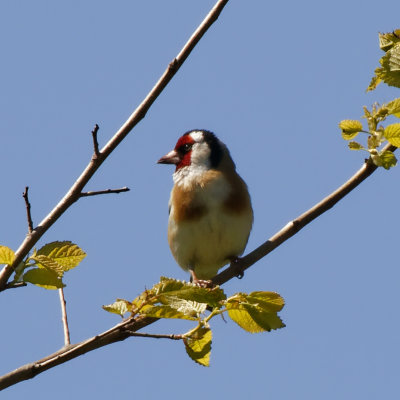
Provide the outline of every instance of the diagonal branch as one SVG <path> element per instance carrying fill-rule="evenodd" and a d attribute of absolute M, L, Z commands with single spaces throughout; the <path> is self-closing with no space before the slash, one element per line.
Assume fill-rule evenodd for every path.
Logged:
<path fill-rule="evenodd" d="M 150 337 L 145 334 L 135 334 L 133 333 L 157 321 L 157 318 L 140 316 L 135 319 L 130 318 L 115 326 L 107 331 L 93 337 L 77 344 L 68 346 L 36 362 L 27 364 L 1 377 L 0 378 L 0 390 L 4 389 L 24 380 L 30 379 L 41 373 L 49 369 L 86 353 L 115 342 L 122 341 L 131 336 L 141 336 Z M 329 195 L 307 211 L 289 223 L 263 244 L 254 250 L 242 259 L 244 268 L 246 269 L 265 256 L 298 232 L 304 227 L 325 212 L 331 208 L 372 174 L 377 168 L 369 158 L 358 171 L 345 183 Z M 235 267 L 230 266 L 214 278 L 213 283 L 223 284 L 237 275 L 237 271 Z M 179 335 L 159 335 L 160 338 L 168 336 L 169 339 L 179 340 Z M 396 151 L 395 146 L 387 145 L 384 150 Z"/>
<path fill-rule="evenodd" d="M 374 172 L 378 167 L 372 161 L 370 157 L 357 172 L 345 183 L 310 209 L 291 221 L 278 232 L 264 243 L 240 260 L 240 269 L 238 272 L 238 266 L 233 264 L 213 278 L 213 283 L 219 285 L 223 284 L 248 268 L 271 252 L 315 219 L 330 209 L 354 189 Z M 389 150 L 393 152 L 398 148 L 389 144 L 387 144 L 382 151 Z"/>
<path fill-rule="evenodd" d="M 0 291 L 4 290 L 10 277 L 15 269 L 42 236 L 62 215 L 65 211 L 81 197 L 82 190 L 104 161 L 129 133 L 137 123 L 143 119 L 151 106 L 182 65 L 196 45 L 209 28 L 216 20 L 229 0 L 219 0 L 189 39 L 182 49 L 169 65 L 159 80 L 146 97 L 128 119 L 101 150 L 93 157 L 85 169 L 66 194 L 50 213 L 40 222 L 38 226 L 30 232 L 15 253 L 15 259 L 12 265 L 6 265 L 0 272 Z M 94 135 L 97 143 L 97 130 Z M 94 145 L 96 154 L 96 143 Z"/>

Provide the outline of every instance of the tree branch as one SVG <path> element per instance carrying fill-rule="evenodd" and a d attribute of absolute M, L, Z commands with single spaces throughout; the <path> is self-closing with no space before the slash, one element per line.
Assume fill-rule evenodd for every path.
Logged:
<path fill-rule="evenodd" d="M 5 266 L 0 273 L 0 291 L 4 290 L 9 279 L 15 269 L 42 236 L 61 216 L 67 209 L 79 199 L 82 191 L 85 186 L 105 160 L 129 133 L 137 123 L 143 119 L 151 106 L 182 65 L 196 45 L 208 29 L 216 20 L 229 0 L 219 0 L 212 9 L 181 50 L 143 101 L 114 135 L 99 153 L 96 157 L 92 157 L 90 162 L 85 169 L 66 194 L 50 213 L 40 222 L 38 226 L 30 232 L 15 253 L 15 259 L 13 264 Z"/>
<path fill-rule="evenodd" d="M 213 283 L 217 285 L 221 285 L 242 272 L 264 257 L 307 225 L 322 214 L 330 209 L 374 172 L 378 167 L 372 161 L 370 157 L 365 162 L 361 168 L 346 182 L 341 186 L 310 209 L 291 221 L 278 232 L 265 242 L 240 260 L 239 265 L 233 263 L 227 268 L 212 279 Z M 393 152 L 398 148 L 388 144 L 383 149 L 383 151 L 389 150 Z"/>
<path fill-rule="evenodd" d="M 147 334 L 137 334 L 136 331 L 157 321 L 157 318 L 140 316 L 135 319 L 131 318 L 122 322 L 109 330 L 77 344 L 66 347 L 55 353 L 33 363 L 27 364 L 7 374 L 0 378 L 0 390 L 8 387 L 24 380 L 30 379 L 42 372 L 91 351 L 109 344 L 127 339 L 130 336 L 137 336 L 154 337 Z M 242 259 L 244 269 L 248 268 L 287 240 L 319 216 L 331 208 L 372 174 L 377 168 L 369 158 L 363 165 L 348 181 L 307 211 L 289 223 L 272 237 Z M 230 266 L 215 277 L 212 281 L 216 284 L 223 284 L 237 275 L 237 267 Z M 387 145 L 384 150 L 396 151 L 395 146 Z M 172 335 L 178 340 L 179 335 Z M 161 339 L 164 335 L 159 335 Z"/>
<path fill-rule="evenodd" d="M 85 197 L 94 196 L 98 195 L 115 193 L 118 194 L 118 193 L 130 191 L 131 190 L 127 187 L 122 187 L 124 188 L 116 189 L 110 189 L 98 191 L 81 192 L 80 195 L 80 197 Z"/>

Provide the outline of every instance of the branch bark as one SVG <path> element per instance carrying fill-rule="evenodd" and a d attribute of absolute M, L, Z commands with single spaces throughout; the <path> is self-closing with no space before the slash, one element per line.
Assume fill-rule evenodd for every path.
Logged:
<path fill-rule="evenodd" d="M 98 335 L 77 344 L 68 346 L 36 362 L 27 364 L 5 375 L 0 378 L 0 390 L 4 389 L 21 381 L 33 378 L 40 373 L 95 349 L 126 339 L 131 336 L 151 337 L 145 334 L 133 334 L 138 330 L 155 322 L 158 319 L 140 316 L 135 319 L 131 318 Z M 377 168 L 369 158 L 363 165 L 349 180 L 314 206 L 289 223 L 269 239 L 242 259 L 244 269 L 248 268 L 287 240 L 319 216 L 331 208 L 372 174 Z M 219 274 L 212 280 L 216 284 L 223 284 L 237 275 L 237 267 L 231 266 Z M 384 150 L 396 151 L 395 146 L 387 145 Z M 157 335 L 164 338 L 174 339 L 173 335 Z M 177 341 L 180 335 L 175 335 Z"/>
<path fill-rule="evenodd" d="M 66 194 L 50 213 L 27 236 L 15 253 L 15 259 L 13 264 L 5 266 L 0 273 L 0 291 L 5 290 L 8 281 L 15 269 L 42 236 L 61 216 L 66 210 L 80 198 L 83 189 L 104 161 L 129 133 L 139 121 L 143 119 L 151 106 L 179 69 L 190 54 L 193 49 L 212 24 L 216 21 L 225 6 L 229 0 L 219 0 L 192 35 L 179 53 L 169 65 L 161 77 L 142 102 L 131 115 L 128 119 L 101 150 L 96 149 L 98 127 L 92 133 L 94 142 L 94 154 L 90 162 L 85 169 Z"/>

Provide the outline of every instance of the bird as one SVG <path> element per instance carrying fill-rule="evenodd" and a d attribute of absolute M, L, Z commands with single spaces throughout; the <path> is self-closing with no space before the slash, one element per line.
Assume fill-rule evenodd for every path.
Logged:
<path fill-rule="evenodd" d="M 173 256 L 180 267 L 185 270 L 190 272 L 192 283 L 204 287 L 212 287 L 211 279 L 217 274 L 219 269 L 229 263 L 238 263 L 247 243 L 253 223 L 253 211 L 247 185 L 237 172 L 235 164 L 226 145 L 211 131 L 196 128 L 185 133 L 178 139 L 174 149 L 158 160 L 158 164 L 172 164 L 176 166 L 173 175 L 174 184 L 169 199 L 168 242 Z"/>

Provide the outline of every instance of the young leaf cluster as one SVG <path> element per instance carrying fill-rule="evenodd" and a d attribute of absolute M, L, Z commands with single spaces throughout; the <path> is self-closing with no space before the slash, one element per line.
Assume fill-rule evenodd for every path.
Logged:
<path fill-rule="evenodd" d="M 368 130 L 364 130 L 361 122 L 357 120 L 342 120 L 339 124 L 343 139 L 348 140 L 348 147 L 352 150 L 362 150 L 368 152 L 373 163 L 377 166 L 389 169 L 397 164 L 397 160 L 392 151 L 379 149 L 381 146 L 387 142 L 396 147 L 400 147 L 400 123 L 393 123 L 385 127 L 379 124 L 384 121 L 390 116 L 400 118 L 400 98 L 397 98 L 383 105 L 373 104 L 371 111 L 364 107 L 364 118 L 367 120 Z M 391 86 L 400 87 L 400 30 L 396 30 L 390 33 L 379 34 L 379 40 L 380 48 L 386 53 L 380 60 L 381 67 L 375 70 L 375 75 L 367 89 L 369 91 L 376 89 L 377 85 L 382 81 Z M 360 133 L 364 133 L 368 135 L 365 145 L 353 140 Z"/>
<path fill-rule="evenodd" d="M 11 285 L 20 282 L 30 283 L 46 289 L 56 289 L 66 287 L 62 279 L 65 272 L 78 266 L 82 260 L 86 257 L 86 253 L 78 246 L 69 241 L 55 241 L 45 245 L 38 250 L 34 249 L 32 255 L 28 255 L 23 262 L 20 263 L 16 269 Z M 14 251 L 5 246 L 0 246 L 0 264 L 13 264 L 15 257 Z"/>
<path fill-rule="evenodd" d="M 284 307 L 284 300 L 278 293 L 258 291 L 249 294 L 243 293 L 238 293 L 228 298 L 220 287 L 206 288 L 200 287 L 193 284 L 161 276 L 160 282 L 154 285 L 152 289 L 146 290 L 132 301 L 118 299 L 112 304 L 103 306 L 103 310 L 123 316 L 129 312 L 131 317 L 142 315 L 158 318 L 169 318 L 190 320 L 196 322 L 196 326 L 184 334 L 174 335 L 174 339 L 178 337 L 183 341 L 187 353 L 191 359 L 203 366 L 209 366 L 212 338 L 212 333 L 209 321 L 214 317 L 225 313 L 244 330 L 252 333 L 275 330 L 285 326 L 277 313 Z"/>
<path fill-rule="evenodd" d="M 373 163 L 377 166 L 389 169 L 397 164 L 397 159 L 391 150 L 381 150 L 380 147 L 387 142 L 396 147 L 400 147 L 400 123 L 389 124 L 385 127 L 379 124 L 390 116 L 400 117 L 400 97 L 390 102 L 381 106 L 375 103 L 370 111 L 364 106 L 364 118 L 367 120 L 368 130 L 364 130 L 361 122 L 357 120 L 342 120 L 339 124 L 343 139 L 347 140 L 350 150 L 362 150 L 368 152 Z M 360 133 L 368 134 L 365 146 L 359 142 L 352 140 Z"/>
<path fill-rule="evenodd" d="M 400 31 L 399 29 L 392 32 L 379 34 L 379 47 L 386 53 L 379 61 L 381 67 L 376 68 L 374 77 L 372 79 L 366 91 L 371 91 L 375 89 L 380 82 L 384 82 L 390 86 L 400 87 Z"/>

